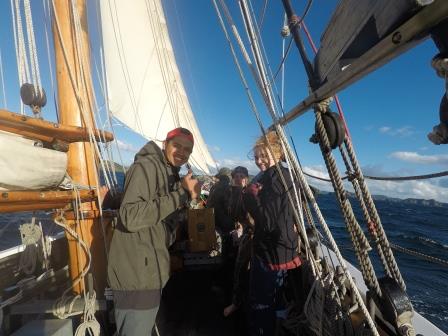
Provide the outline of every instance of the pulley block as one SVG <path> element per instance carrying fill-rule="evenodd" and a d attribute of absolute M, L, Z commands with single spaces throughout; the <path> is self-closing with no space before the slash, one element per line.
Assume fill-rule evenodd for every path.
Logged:
<path fill-rule="evenodd" d="M 412 305 L 405 291 L 403 291 L 396 281 L 389 277 L 383 277 L 378 280 L 381 290 L 382 296 L 379 303 L 380 309 L 384 318 L 395 327 L 398 335 L 412 335 L 413 329 L 412 325 L 413 309 Z"/>
<path fill-rule="evenodd" d="M 345 138 L 345 128 L 342 120 L 338 114 L 330 111 L 322 114 L 322 119 L 327 135 L 330 145 L 331 149 L 335 149 L 342 144 Z M 317 121 L 315 127 L 316 135 L 318 132 Z"/>
<path fill-rule="evenodd" d="M 40 90 L 32 84 L 28 83 L 26 83 L 21 86 L 20 91 L 20 95 L 23 103 L 26 105 L 33 107 L 37 107 L 41 108 L 41 107 L 45 106 L 47 101 L 46 94 L 43 88 L 40 88 Z"/>

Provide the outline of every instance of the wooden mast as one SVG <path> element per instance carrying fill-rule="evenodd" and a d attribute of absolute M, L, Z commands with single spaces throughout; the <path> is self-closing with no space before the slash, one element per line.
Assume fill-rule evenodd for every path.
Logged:
<path fill-rule="evenodd" d="M 93 117 L 90 109 L 92 96 L 92 84 L 90 74 L 90 54 L 87 24 L 86 0 L 76 0 L 76 9 L 81 21 L 81 44 L 85 55 L 82 59 L 85 72 L 90 75 L 86 80 L 86 87 L 81 88 L 82 78 L 81 70 L 77 55 L 78 47 L 75 38 L 75 24 L 72 13 L 70 0 L 59 0 L 54 2 L 55 8 L 53 27 L 58 95 L 59 116 L 61 124 L 82 127 L 93 127 Z M 106 280 L 106 262 L 103 232 L 100 221 L 96 214 L 98 214 L 98 207 L 96 202 L 81 203 L 80 209 L 86 216 L 78 224 L 73 220 L 66 221 L 82 238 L 90 248 L 92 259 L 91 271 L 93 275 L 95 288 L 98 296 L 102 296 Z M 97 185 L 98 172 L 93 157 L 94 148 L 90 142 L 78 142 L 69 144 L 67 172 L 75 183 L 84 187 L 91 188 Z M 71 236 L 67 235 L 69 243 L 69 253 L 70 257 L 69 266 L 72 279 L 76 279 L 85 267 L 86 263 L 86 256 L 83 250 Z M 80 293 L 85 285 L 82 283 L 74 288 L 75 293 Z M 80 89 L 75 89 L 72 84 L 72 79 L 76 82 Z M 79 90 L 79 97 L 77 97 L 76 90 Z M 80 107 L 83 106 L 84 114 Z M 71 80 L 69 71 L 71 71 Z"/>

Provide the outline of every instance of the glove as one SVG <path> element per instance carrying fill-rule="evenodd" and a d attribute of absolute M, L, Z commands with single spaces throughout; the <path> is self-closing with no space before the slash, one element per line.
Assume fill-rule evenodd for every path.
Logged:
<path fill-rule="evenodd" d="M 244 192 L 250 194 L 254 196 L 257 196 L 261 189 L 262 189 L 262 185 L 259 183 L 253 183 L 251 184 L 245 188 Z"/>

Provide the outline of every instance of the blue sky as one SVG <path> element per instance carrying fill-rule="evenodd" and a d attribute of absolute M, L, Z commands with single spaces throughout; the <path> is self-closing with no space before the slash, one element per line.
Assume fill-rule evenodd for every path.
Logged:
<path fill-rule="evenodd" d="M 412 175 L 447 170 L 448 158 L 446 146 L 436 146 L 428 141 L 426 135 L 438 121 L 438 108 L 445 82 L 436 76 L 430 65 L 431 59 L 437 52 L 432 40 L 427 40 L 414 49 L 398 58 L 339 94 L 359 160 L 367 175 Z M 232 166 L 242 162 L 256 171 L 247 154 L 259 132 L 212 5 L 211 1 L 196 1 L 194 7 L 187 1 L 166 0 L 164 5 L 177 58 L 191 102 L 204 137 L 214 156 L 222 165 Z M 323 174 L 323 160 L 317 145 L 311 144 L 308 140 L 314 129 L 314 116 L 309 113 L 293 121 L 289 127 L 302 163 L 307 169 L 319 175 Z M 441 179 L 423 182 L 395 183 L 370 183 L 373 193 L 387 194 L 399 197 L 437 198 L 448 202 L 448 180 Z M 307 96 L 307 80 L 297 52 L 294 46 L 286 62 L 285 97 L 285 111 L 289 110 Z M 280 2 L 269 1 L 262 33 L 274 72 L 281 59 L 282 42 L 280 32 L 283 22 Z M 306 19 L 307 25 L 317 45 L 321 35 L 338 1 L 315 1 Z M 236 1 L 227 1 L 235 20 L 239 20 Z M 255 12 L 259 12 L 264 1 L 255 1 Z M 297 13 L 301 13 L 304 9 L 296 6 L 299 2 L 294 1 Z M 312 181 L 326 190 L 330 186 Z M 244 29 L 239 25 L 240 34 L 244 34 Z M 266 115 L 265 110 L 259 110 Z M 270 124 L 266 118 L 266 125 Z"/>
<path fill-rule="evenodd" d="M 430 39 L 418 46 L 339 94 L 359 160 L 366 174 L 377 175 L 412 175 L 447 170 L 448 164 L 447 146 L 434 146 L 427 139 L 426 135 L 438 121 L 438 107 L 444 88 L 443 80 L 437 77 L 430 65 L 430 59 L 438 52 Z M 177 60 L 192 107 L 203 136 L 213 156 L 221 166 L 233 167 L 240 164 L 246 165 L 254 174 L 257 170 L 248 156 L 251 146 L 259 135 L 259 130 L 244 91 L 211 1 L 207 0 L 164 0 L 163 3 Z M 308 140 L 314 129 L 313 114 L 309 112 L 288 126 L 302 163 L 307 171 L 324 176 L 323 161 L 317 145 L 311 144 Z M 402 197 L 433 198 L 448 202 L 448 179 L 439 179 L 424 182 L 396 183 L 374 183 L 370 185 L 373 193 Z M 2 38 L 0 43 L 9 110 L 19 111 L 16 64 L 10 20 L 2 20 L 0 27 Z M 269 1 L 262 34 L 273 72 L 281 60 L 282 39 L 279 32 L 283 24 L 282 8 L 279 1 Z M 287 111 L 307 96 L 307 80 L 297 52 L 294 46 L 286 62 L 285 95 L 285 110 Z M 337 2 L 332 0 L 314 2 L 306 22 L 317 45 L 323 31 Z M 130 163 L 135 152 L 146 141 L 122 127 L 118 127 L 118 136 L 125 164 Z M 44 27 L 35 24 L 42 72 L 44 87 L 51 92 Z M 35 23 L 43 21 L 43 13 L 40 2 L 33 2 Z M 236 1 L 227 1 L 235 20 L 239 21 L 239 12 Z M 1 11 L 10 13 L 9 1 L 2 1 L 0 6 Z M 54 119 L 52 100 L 49 96 L 48 119 Z M 266 110 L 259 105 L 266 126 L 270 124 Z M 303 2 L 294 1 L 297 13 L 303 12 Z M 255 10 L 258 14 L 264 1 L 254 1 Z M 316 185 L 326 190 L 329 186 L 313 181 Z M 255 86 L 251 86 L 252 92 L 258 97 Z M 243 27 L 239 25 L 240 34 L 244 34 Z M 101 94 L 97 93 L 99 100 L 101 106 Z M 95 31 L 95 27 L 91 25 L 90 30 Z M 2 96 L 1 106 L 5 108 Z M 95 62 L 100 62 L 95 55 Z"/>

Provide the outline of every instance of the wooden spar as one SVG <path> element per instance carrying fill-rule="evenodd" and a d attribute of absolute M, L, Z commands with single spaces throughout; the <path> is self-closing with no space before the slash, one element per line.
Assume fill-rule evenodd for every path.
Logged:
<path fill-rule="evenodd" d="M 81 21 L 81 37 L 78 45 L 74 39 L 75 35 L 75 24 L 72 13 L 70 0 L 59 0 L 54 2 L 55 9 L 53 25 L 53 32 L 55 48 L 56 72 L 58 88 L 58 95 L 59 117 L 61 124 L 79 127 L 94 127 L 92 112 L 90 108 L 92 100 L 92 84 L 90 74 L 90 53 L 87 26 L 86 0 L 76 0 L 76 9 Z M 106 269 L 107 263 L 105 254 L 106 246 L 99 217 L 80 220 L 78 225 L 75 220 L 67 220 L 68 225 L 78 233 L 90 249 L 92 260 L 90 271 L 93 275 L 95 289 L 98 296 L 102 298 L 106 281 Z M 98 174 L 94 158 L 94 148 L 90 142 L 79 142 L 69 144 L 67 172 L 75 183 L 88 187 L 96 186 L 98 179 Z M 69 245 L 69 263 L 71 279 L 75 280 L 86 266 L 86 255 L 76 240 L 67 234 Z M 80 204 L 80 211 L 98 211 L 98 206 L 95 201 Z M 77 55 L 79 45 L 82 45 L 83 55 L 81 60 L 84 73 L 81 70 Z M 82 282 L 74 288 L 74 292 L 78 294 L 84 289 L 84 283 Z M 86 87 L 73 88 L 72 79 L 77 86 L 85 79 Z M 87 78 L 83 78 L 83 74 L 89 74 Z M 80 110 L 82 105 L 84 111 Z"/>
<path fill-rule="evenodd" d="M 69 191 L 7 191 L 0 193 L 0 213 L 8 212 L 29 211 L 42 210 L 59 209 L 64 208 L 72 204 L 72 202 L 77 196 L 75 192 L 71 190 Z M 93 190 L 80 190 L 78 195 L 82 202 L 91 202 L 97 198 L 96 192 Z"/>
<path fill-rule="evenodd" d="M 413 46 L 427 36 L 429 29 L 435 26 L 448 16 L 448 1 L 444 0 L 437 0 L 425 7 L 402 25 L 396 29 L 363 55 L 352 62 L 350 66 L 337 77 L 327 82 L 313 92 L 301 102 L 290 110 L 285 116 L 279 119 L 279 124 L 287 124 L 307 111 L 316 103 L 322 100 L 332 96 L 339 91 L 356 82 L 371 72 L 377 69 Z"/>
<path fill-rule="evenodd" d="M 9 132 L 23 136 L 27 138 L 51 143 L 57 140 L 68 142 L 89 141 L 89 135 L 87 129 L 85 128 L 75 126 L 63 125 L 15 113 L 0 109 L 0 130 Z M 102 131 L 95 129 L 93 132 L 95 139 L 100 142 L 113 140 L 113 136 L 110 132 Z"/>

